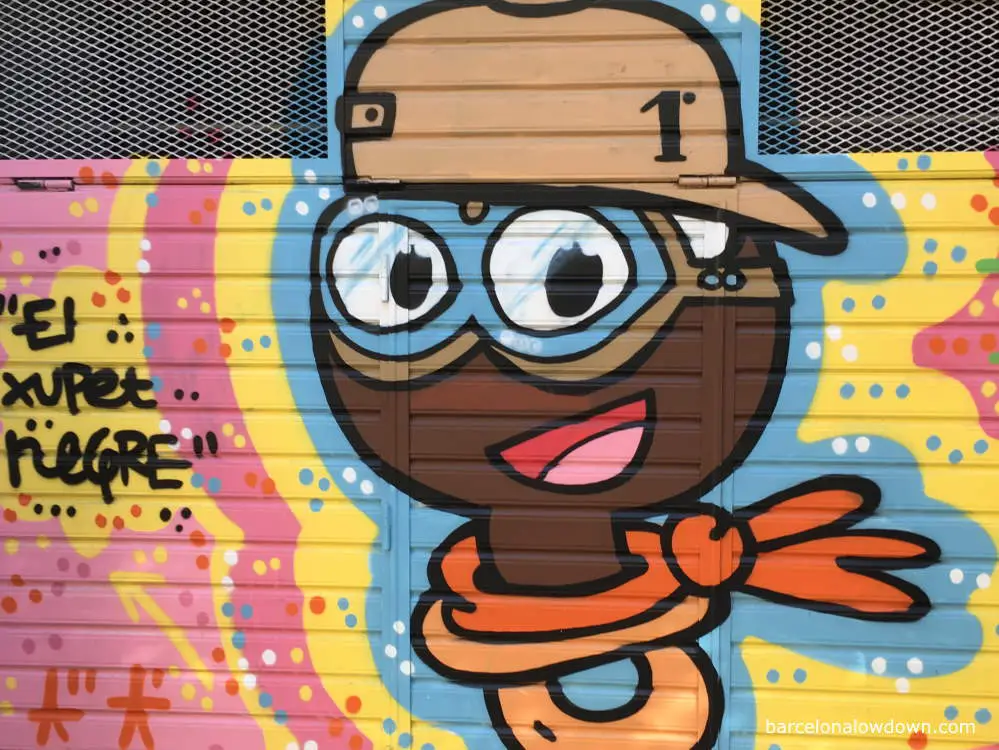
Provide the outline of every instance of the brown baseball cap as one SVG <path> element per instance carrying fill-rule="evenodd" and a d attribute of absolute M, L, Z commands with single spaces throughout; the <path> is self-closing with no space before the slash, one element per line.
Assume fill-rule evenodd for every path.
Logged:
<path fill-rule="evenodd" d="M 574 200 L 595 200 L 607 191 L 653 208 L 711 208 L 729 219 L 777 230 L 785 240 L 814 253 L 832 254 L 843 250 L 845 236 L 835 215 L 806 192 L 745 157 L 738 81 L 728 57 L 715 37 L 691 17 L 654 0 L 474 1 L 435 0 L 401 13 L 381 24 L 363 41 L 348 65 L 344 93 L 337 104 L 345 179 L 453 189 L 473 200 L 501 189 L 507 197 L 533 186 L 573 188 Z"/>

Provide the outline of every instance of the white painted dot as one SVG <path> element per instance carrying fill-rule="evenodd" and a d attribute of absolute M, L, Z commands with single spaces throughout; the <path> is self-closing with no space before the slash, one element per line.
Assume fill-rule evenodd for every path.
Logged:
<path fill-rule="evenodd" d="M 139 242 L 139 247 L 141 251 L 146 252 L 152 248 L 152 244 L 148 238 L 144 238 Z"/>
<path fill-rule="evenodd" d="M 905 196 L 901 193 L 894 193 L 891 197 L 891 203 L 894 208 L 898 210 L 904 209 L 906 207 L 907 203 Z"/>
<path fill-rule="evenodd" d="M 895 683 L 896 690 L 900 693 L 908 693 L 910 688 L 910 684 L 908 679 L 903 677 L 904 678 L 898 678 Z"/>
<path fill-rule="evenodd" d="M 708 22 L 715 20 L 717 13 L 715 6 L 710 4 L 704 4 L 699 11 L 702 19 Z"/>
<path fill-rule="evenodd" d="M 238 562 L 238 553 L 234 550 L 227 550 L 223 556 L 225 563 L 231 567 L 236 565 Z"/>
<path fill-rule="evenodd" d="M 362 212 L 363 208 L 363 204 L 361 200 L 356 198 L 348 199 L 347 207 L 348 213 L 352 215 L 358 215 Z"/>
<path fill-rule="evenodd" d="M 950 571 L 949 576 L 951 582 L 955 584 L 959 584 L 963 582 L 964 578 L 964 573 L 960 568 L 955 568 Z"/>
<path fill-rule="evenodd" d="M 243 678 L 243 682 L 246 688 L 250 690 L 255 689 L 257 683 L 257 679 L 255 675 L 251 673 L 247 673 Z"/>
<path fill-rule="evenodd" d="M 309 740 L 303 745 L 303 750 L 318 750 L 318 743 L 313 740 Z"/>
<path fill-rule="evenodd" d="M 875 657 L 871 663 L 871 668 L 874 673 L 879 674 L 884 674 L 887 669 L 887 660 L 883 657 Z"/>
<path fill-rule="evenodd" d="M 369 196 L 364 199 L 363 204 L 364 211 L 368 213 L 373 213 L 377 211 L 379 207 L 379 199 L 375 196 Z"/>
<path fill-rule="evenodd" d="M 924 668 L 923 662 L 917 657 L 912 657 L 907 661 L 906 665 L 909 672 L 916 675 L 921 674 Z"/>
<path fill-rule="evenodd" d="M 819 342 L 813 341 L 808 343 L 805 349 L 805 352 L 809 359 L 816 360 L 821 358 L 822 348 Z"/>
<path fill-rule="evenodd" d="M 308 168 L 304 173 L 304 179 L 309 183 L 315 183 L 317 179 L 317 176 L 314 170 Z"/>
<path fill-rule="evenodd" d="M 361 16 L 355 15 L 352 20 L 354 27 L 359 29 L 364 27 L 364 20 Z"/>
<path fill-rule="evenodd" d="M 937 204 L 937 200 L 935 195 L 931 193 L 927 193 L 922 196 L 921 200 L 921 204 L 925 210 L 932 210 L 936 208 Z"/>
<path fill-rule="evenodd" d="M 304 216 L 309 213 L 309 208 L 308 204 L 304 201 L 298 201 L 296 204 L 295 209 L 298 214 Z"/>
<path fill-rule="evenodd" d="M 396 647 L 391 644 L 386 645 L 384 650 L 387 657 L 391 659 L 396 658 L 398 652 Z"/>
<path fill-rule="evenodd" d="M 865 207 L 872 208 L 877 205 L 877 198 L 874 193 L 868 192 L 863 195 L 862 200 Z"/>
<path fill-rule="evenodd" d="M 858 348 L 854 345 L 850 344 L 843 347 L 842 352 L 843 359 L 849 362 L 855 362 L 858 358 Z"/>
<path fill-rule="evenodd" d="M 408 676 L 412 675 L 414 670 L 414 666 L 412 662 L 408 660 L 405 660 L 400 663 L 400 670 L 404 675 Z"/>
<path fill-rule="evenodd" d="M 369 480 L 363 480 L 360 484 L 360 488 L 363 494 L 368 495 L 372 494 L 374 490 L 373 483 Z"/>
<path fill-rule="evenodd" d="M 159 422 L 159 429 L 161 433 L 168 434 L 170 433 L 172 428 L 171 424 L 168 420 L 164 419 Z"/>
<path fill-rule="evenodd" d="M 151 268 L 149 261 L 143 258 L 139 260 L 136 264 L 137 271 L 141 274 L 145 274 L 149 272 Z"/>
<path fill-rule="evenodd" d="M 406 628 L 405 624 L 401 621 L 396 621 L 393 625 L 393 629 L 396 633 L 401 635 L 405 632 Z"/>
<path fill-rule="evenodd" d="M 318 194 L 320 199 L 326 201 L 330 199 L 331 194 L 329 188 L 323 187 L 319 189 Z"/>
<path fill-rule="evenodd" d="M 378 5 L 380 6 L 376 6 L 373 12 L 376 18 L 380 20 L 384 20 L 387 16 L 387 11 L 384 6 Z"/>
<path fill-rule="evenodd" d="M 291 742 L 286 746 L 285 750 L 300 750 L 300 748 L 297 742 Z"/>
<path fill-rule="evenodd" d="M 848 443 L 846 439 L 842 437 L 837 437 L 832 442 L 832 450 L 837 455 L 844 455 L 848 449 Z"/>
<path fill-rule="evenodd" d="M 276 653 L 272 650 L 268 649 L 263 652 L 261 656 L 263 663 L 268 666 L 273 666 L 276 662 Z"/>
<path fill-rule="evenodd" d="M 870 450 L 871 442 L 869 438 L 865 436 L 861 436 L 856 439 L 855 444 L 856 450 L 860 453 L 866 453 Z"/>
<path fill-rule="evenodd" d="M 357 475 L 356 470 L 352 467 L 347 467 L 342 471 L 342 476 L 345 481 L 349 483 L 353 483 L 357 480 Z"/>
<path fill-rule="evenodd" d="M 249 667 L 249 662 L 245 657 L 241 657 L 237 663 L 238 668 L 242 671 L 246 671 Z"/>
<path fill-rule="evenodd" d="M 230 592 L 235 589 L 235 585 L 233 579 L 229 576 L 223 576 L 221 579 L 221 584 L 226 591 Z"/>
<path fill-rule="evenodd" d="M 982 589 L 989 588 L 991 584 L 991 579 L 990 574 L 982 573 L 977 576 L 976 581 L 977 586 Z"/>
<path fill-rule="evenodd" d="M 190 440 L 193 435 L 192 430 L 186 427 L 181 430 L 181 436 L 183 439 Z"/>
<path fill-rule="evenodd" d="M 827 329 L 827 335 L 829 339 L 833 341 L 837 341 L 841 339 L 842 335 L 842 329 L 838 326 L 830 325 Z"/>
<path fill-rule="evenodd" d="M 730 6 L 726 12 L 726 17 L 730 23 L 738 23 L 741 17 L 741 12 L 739 8 L 735 6 Z"/>

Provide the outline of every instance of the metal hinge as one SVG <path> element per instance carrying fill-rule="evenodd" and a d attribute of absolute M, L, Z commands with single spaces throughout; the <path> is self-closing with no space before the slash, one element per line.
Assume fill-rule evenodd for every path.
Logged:
<path fill-rule="evenodd" d="M 14 178 L 13 183 L 19 190 L 26 191 L 55 192 L 75 191 L 75 184 L 73 179 L 69 178 Z"/>
<path fill-rule="evenodd" d="M 714 175 L 681 175 L 678 179 L 678 186 L 688 188 L 710 188 L 723 187 L 728 188 L 735 187 L 738 179 L 734 176 Z"/>

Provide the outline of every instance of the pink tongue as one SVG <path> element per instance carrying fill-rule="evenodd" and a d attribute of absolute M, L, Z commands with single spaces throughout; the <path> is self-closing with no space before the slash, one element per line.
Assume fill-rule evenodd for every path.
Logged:
<path fill-rule="evenodd" d="M 551 484 L 573 486 L 593 484 L 613 478 L 625 469 L 637 453 L 644 431 L 644 427 L 633 427 L 619 430 L 587 442 L 569 453 L 552 469 L 546 474 L 543 481 Z"/>

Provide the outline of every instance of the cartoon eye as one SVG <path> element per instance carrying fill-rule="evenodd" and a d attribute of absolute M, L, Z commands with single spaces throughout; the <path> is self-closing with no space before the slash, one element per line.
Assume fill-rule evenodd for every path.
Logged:
<path fill-rule="evenodd" d="M 443 242 L 429 230 L 421 231 L 415 227 L 386 218 L 368 217 L 351 226 L 336 239 L 332 252 L 331 267 L 335 301 L 343 313 L 355 323 L 385 331 L 428 319 L 442 311 L 459 287 L 453 261 Z"/>
<path fill-rule="evenodd" d="M 589 214 L 564 210 L 542 210 L 521 214 L 505 228 L 491 249 L 488 261 L 488 272 L 495 300 L 503 315 L 515 326 L 538 332 L 557 332 L 582 324 L 620 302 L 630 287 L 633 273 L 633 260 L 630 248 L 601 221 Z"/>

